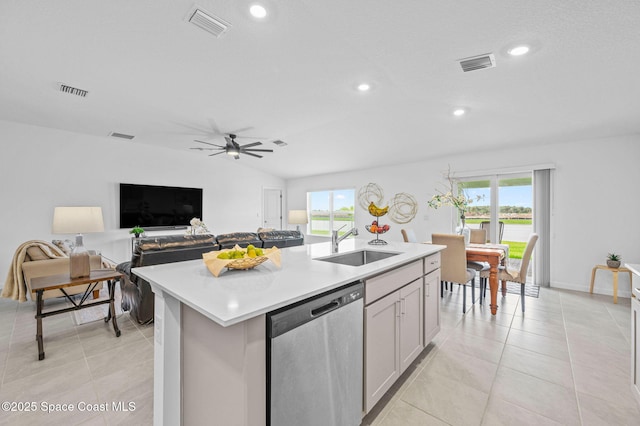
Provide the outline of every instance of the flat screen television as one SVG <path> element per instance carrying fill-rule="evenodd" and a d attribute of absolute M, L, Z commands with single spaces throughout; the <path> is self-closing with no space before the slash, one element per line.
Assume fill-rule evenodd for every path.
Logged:
<path fill-rule="evenodd" d="M 146 230 L 155 229 L 168 229 L 185 228 L 190 225 L 190 220 L 195 217 L 202 218 L 203 194 L 201 188 L 191 188 L 145 185 L 120 183 L 120 228 L 132 228 L 138 225 Z"/>

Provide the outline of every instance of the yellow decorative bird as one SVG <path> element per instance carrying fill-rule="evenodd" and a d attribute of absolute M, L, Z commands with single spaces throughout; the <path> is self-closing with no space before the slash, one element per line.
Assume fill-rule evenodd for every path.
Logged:
<path fill-rule="evenodd" d="M 368 208 L 369 213 L 373 216 L 379 217 L 387 214 L 389 207 L 389 206 L 383 207 L 385 208 L 380 208 L 375 205 L 374 202 L 371 202 Z"/>

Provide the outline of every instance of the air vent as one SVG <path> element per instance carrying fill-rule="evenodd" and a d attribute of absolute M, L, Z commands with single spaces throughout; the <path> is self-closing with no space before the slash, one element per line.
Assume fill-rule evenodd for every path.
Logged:
<path fill-rule="evenodd" d="M 70 94 L 81 97 L 85 97 L 88 95 L 88 91 L 70 86 L 66 85 L 62 83 L 59 83 L 59 89 L 61 92 Z"/>
<path fill-rule="evenodd" d="M 495 58 L 493 54 L 485 54 L 477 56 L 468 58 L 461 59 L 460 62 L 463 71 L 466 72 L 478 70 L 488 68 L 492 68 L 496 66 Z"/>
<path fill-rule="evenodd" d="M 114 132 L 113 132 L 109 134 L 109 136 L 119 138 L 130 140 L 134 138 L 136 136 L 130 135 Z"/>
<path fill-rule="evenodd" d="M 273 141 L 274 144 L 280 147 L 283 147 L 288 145 L 287 143 L 281 140 L 277 140 Z"/>
<path fill-rule="evenodd" d="M 205 12 L 201 9 L 196 8 L 191 14 L 188 20 L 191 23 L 212 34 L 216 37 L 220 37 L 227 31 L 230 26 L 231 25 L 219 18 Z"/>

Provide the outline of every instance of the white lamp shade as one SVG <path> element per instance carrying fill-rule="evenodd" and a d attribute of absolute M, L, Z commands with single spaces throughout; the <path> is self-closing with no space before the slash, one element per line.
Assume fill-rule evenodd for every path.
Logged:
<path fill-rule="evenodd" d="M 57 234 L 77 234 L 97 232 L 104 232 L 104 226 L 103 217 L 101 207 L 56 207 L 54 211 L 52 233 Z"/>
<path fill-rule="evenodd" d="M 307 210 L 290 210 L 289 212 L 288 219 L 288 223 L 291 224 L 307 224 L 308 222 Z"/>

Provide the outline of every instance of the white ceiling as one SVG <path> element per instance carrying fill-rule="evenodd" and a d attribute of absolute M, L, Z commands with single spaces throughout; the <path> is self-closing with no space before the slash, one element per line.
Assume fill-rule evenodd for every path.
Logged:
<path fill-rule="evenodd" d="M 229 0 L 58 0 L 0 1 L 0 119 L 106 137 L 111 131 L 136 135 L 131 143 L 155 145 L 188 151 L 195 138 L 225 143 L 216 130 L 259 138 L 275 151 L 261 159 L 243 156 L 238 162 L 287 178 L 414 161 L 464 152 L 512 146 L 553 143 L 640 132 L 640 3 L 636 0 L 441 1 L 325 0 L 265 1 Z M 227 33 L 217 39 L 186 20 L 195 4 L 232 24 Z M 463 74 L 456 60 L 484 53 L 495 53 L 497 67 Z M 263 22 L 248 16 L 247 7 L 256 1 L 266 5 L 270 15 Z M 90 91 L 86 99 L 60 92 L 57 86 L 59 82 Z M 531 54 L 512 58 L 505 52 L 518 43 L 532 46 Z M 354 87 L 365 80 L 374 87 L 369 93 L 359 93 Z M 469 109 L 465 117 L 453 117 L 452 112 L 458 105 Z M 235 159 L 221 154 L 210 159 L 212 164 Z M 289 143 L 282 149 L 270 143 L 277 138 Z M 189 151 L 204 157 L 207 152 Z M 240 139 L 246 144 L 257 139 Z"/>

